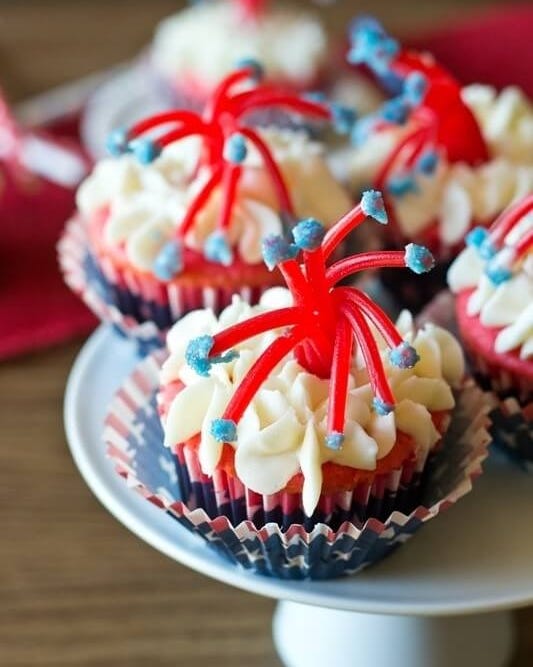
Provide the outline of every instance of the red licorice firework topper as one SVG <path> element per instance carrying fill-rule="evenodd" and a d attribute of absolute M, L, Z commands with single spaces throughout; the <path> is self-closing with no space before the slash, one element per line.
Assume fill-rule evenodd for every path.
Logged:
<path fill-rule="evenodd" d="M 238 69 L 226 76 L 216 88 L 201 114 L 185 110 L 172 110 L 155 115 L 136 124 L 129 130 L 117 130 L 110 136 L 108 147 L 113 156 L 131 152 L 144 164 L 150 163 L 160 155 L 164 147 L 188 137 L 195 136 L 201 138 L 202 148 L 193 179 L 201 171 L 208 176 L 192 201 L 186 214 L 176 231 L 174 241 L 164 246 L 154 264 L 154 273 L 165 280 L 169 280 L 183 269 L 182 246 L 184 237 L 193 226 L 199 213 L 207 204 L 213 192 L 219 185 L 222 189 L 222 199 L 216 231 L 205 241 L 204 253 L 207 259 L 229 266 L 233 260 L 233 252 L 227 240 L 227 231 L 230 224 L 238 186 L 249 143 L 255 148 L 267 170 L 278 199 L 281 218 L 295 219 L 294 209 L 290 194 L 280 169 L 269 147 L 257 130 L 245 124 L 246 116 L 259 110 L 280 108 L 292 113 L 334 123 L 340 131 L 349 131 L 354 117 L 348 109 L 334 104 L 330 105 L 289 93 L 277 86 L 261 83 L 262 68 L 256 61 L 244 60 Z M 154 131 L 164 132 L 154 139 L 145 135 Z"/>
<path fill-rule="evenodd" d="M 327 267 L 327 260 L 349 232 L 356 228 L 370 216 L 383 225 L 388 221 L 380 192 L 369 191 L 364 193 L 360 203 L 326 232 L 323 226 L 314 219 L 303 220 L 292 229 L 294 244 L 279 236 L 267 237 L 263 243 L 263 258 L 270 269 L 279 268 L 293 297 L 294 305 L 262 313 L 212 336 L 200 336 L 189 343 L 185 357 L 189 365 L 201 375 L 207 376 L 213 364 L 229 362 L 239 354 L 231 348 L 250 338 L 273 329 L 284 330 L 258 358 L 239 384 L 221 419 L 214 420 L 211 432 L 218 441 L 229 442 L 236 440 L 236 426 L 258 390 L 276 366 L 292 351 L 302 367 L 319 377 L 330 379 L 326 444 L 336 450 L 342 446 L 349 378 L 354 352 L 358 347 L 363 355 L 375 397 L 373 403 L 375 411 L 384 416 L 394 409 L 394 399 L 370 323 L 377 329 L 390 349 L 388 361 L 399 368 L 411 368 L 418 362 L 418 356 L 414 348 L 403 340 L 388 316 L 365 293 L 354 287 L 336 286 L 342 279 L 363 270 L 387 267 L 408 267 L 416 273 L 423 273 L 433 268 L 434 261 L 430 252 L 422 246 L 410 244 L 402 252 L 386 251 L 367 252 L 345 258 Z M 301 264 L 297 259 L 301 252 Z"/>
<path fill-rule="evenodd" d="M 533 250 L 533 224 L 525 230 L 523 235 L 512 245 L 506 245 L 505 240 L 509 233 L 525 218 L 533 214 L 533 194 L 531 194 L 516 203 L 502 213 L 489 229 L 482 227 L 476 227 L 466 236 L 466 244 L 476 249 L 481 259 L 486 262 L 485 273 L 494 285 L 498 285 L 512 278 L 514 268 L 524 257 Z"/>
<path fill-rule="evenodd" d="M 398 142 L 386 159 L 374 181 L 375 187 L 394 197 L 400 197 L 417 190 L 415 176 L 420 173 L 428 175 L 433 173 L 440 157 L 444 156 L 448 163 L 460 162 L 476 167 L 489 159 L 489 152 L 476 118 L 462 98 L 460 84 L 449 72 L 435 62 L 431 55 L 402 49 L 396 40 L 390 37 L 377 21 L 369 18 L 354 22 L 351 31 L 351 49 L 348 54 L 348 61 L 353 64 L 365 64 L 386 87 L 396 95 L 384 103 L 378 112 L 360 120 L 354 127 L 352 137 L 355 144 L 363 142 L 369 134 L 410 123 L 410 129 Z"/>

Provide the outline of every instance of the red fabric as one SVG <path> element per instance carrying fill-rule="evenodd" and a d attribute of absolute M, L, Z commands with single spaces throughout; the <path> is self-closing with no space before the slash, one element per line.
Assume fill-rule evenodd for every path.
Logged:
<path fill-rule="evenodd" d="M 46 346 L 89 332 L 96 324 L 95 318 L 63 283 L 57 267 L 55 246 L 64 223 L 74 208 L 74 192 L 48 184 L 44 189 L 21 201 L 13 201 L 0 212 L 0 359 Z M 525 5 L 507 5 L 504 7 L 408 40 L 410 46 L 429 50 L 464 83 L 478 81 L 499 86 L 517 84 L 533 96 L 533 42 L 531 35 L 533 24 L 533 8 Z M 70 119 L 48 129 L 57 136 L 78 138 L 76 122 Z"/>

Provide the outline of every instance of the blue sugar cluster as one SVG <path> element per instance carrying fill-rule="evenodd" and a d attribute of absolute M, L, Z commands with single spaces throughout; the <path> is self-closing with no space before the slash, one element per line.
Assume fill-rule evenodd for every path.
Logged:
<path fill-rule="evenodd" d="M 224 354 L 210 357 L 209 355 L 214 343 L 213 337 L 207 334 L 192 339 L 188 344 L 185 353 L 185 359 L 188 365 L 199 375 L 203 377 L 209 377 L 212 366 L 215 364 L 231 362 L 240 355 L 236 350 L 231 350 Z"/>
<path fill-rule="evenodd" d="M 512 275 L 513 275 L 511 269 L 495 259 L 495 260 L 489 262 L 485 269 L 485 273 L 493 285 L 497 286 L 511 279 Z"/>
<path fill-rule="evenodd" d="M 225 142 L 223 154 L 226 160 L 235 164 L 241 164 L 246 159 L 247 153 L 247 146 L 245 137 L 239 133 L 234 133 Z"/>
<path fill-rule="evenodd" d="M 298 255 L 299 249 L 296 245 L 288 242 L 281 236 L 277 235 L 269 235 L 262 240 L 262 253 L 263 259 L 269 270 L 273 270 L 278 264 L 289 259 L 293 259 Z"/>
<path fill-rule="evenodd" d="M 390 364 L 403 369 L 409 369 L 414 367 L 419 362 L 420 358 L 415 348 L 406 341 L 404 341 L 396 347 L 390 350 L 389 357 Z"/>
<path fill-rule="evenodd" d="M 328 434 L 325 439 L 325 443 L 328 448 L 334 451 L 339 451 L 342 449 L 345 437 L 343 433 L 334 431 Z"/>
<path fill-rule="evenodd" d="M 356 112 L 351 108 L 341 104 L 334 102 L 330 104 L 330 109 L 332 117 L 333 126 L 336 132 L 342 135 L 349 135 L 352 131 L 357 119 Z"/>
<path fill-rule="evenodd" d="M 258 82 L 262 80 L 264 76 L 264 69 L 261 63 L 255 59 L 248 57 L 238 59 L 235 64 L 236 69 L 249 68 L 253 73 L 254 82 Z"/>
<path fill-rule="evenodd" d="M 216 230 L 207 237 L 204 246 L 204 256 L 209 260 L 220 264 L 224 266 L 229 266 L 232 264 L 234 257 L 233 251 L 227 239 L 226 234 L 222 231 Z"/>
<path fill-rule="evenodd" d="M 490 233 L 486 228 L 478 226 L 472 229 L 466 236 L 466 245 L 476 249 L 481 259 L 486 261 L 485 273 L 491 282 L 497 286 L 509 280 L 513 274 L 511 268 L 504 263 L 498 255 L 498 250 L 492 242 L 490 238 Z"/>
<path fill-rule="evenodd" d="M 300 221 L 293 229 L 292 232 L 295 244 L 300 249 L 309 251 L 318 248 L 322 242 L 326 231 L 323 225 L 318 220 L 311 218 Z"/>
<path fill-rule="evenodd" d="M 144 137 L 137 138 L 129 142 L 127 130 L 118 128 L 109 134 L 106 145 L 108 151 L 111 155 L 116 157 L 128 153 L 132 153 L 138 160 L 142 164 L 150 164 L 161 155 L 162 149 L 154 140 Z"/>
<path fill-rule="evenodd" d="M 426 247 L 417 244 L 409 243 L 405 248 L 405 263 L 407 267 L 417 274 L 422 274 L 428 272 L 434 268 L 435 262 L 433 255 Z"/>
<path fill-rule="evenodd" d="M 439 157 L 436 151 L 430 149 L 422 153 L 412 169 L 408 171 L 398 173 L 388 179 L 387 186 L 387 192 L 398 199 L 412 192 L 418 192 L 419 190 L 416 177 L 419 173 L 428 176 L 433 174 L 438 164 Z"/>
<path fill-rule="evenodd" d="M 399 43 L 387 34 L 379 22 L 369 16 L 354 22 L 351 27 L 350 34 L 351 47 L 347 57 L 349 63 L 358 65 L 365 64 L 378 74 L 384 74 L 388 72 L 390 62 L 400 51 Z"/>
<path fill-rule="evenodd" d="M 377 397 L 373 398 L 373 407 L 376 413 L 381 416 L 385 416 L 391 413 L 394 409 L 394 405 L 386 402 Z"/>
<path fill-rule="evenodd" d="M 374 190 L 369 190 L 364 192 L 363 192 L 361 200 L 361 208 L 365 215 L 369 216 L 381 224 L 388 224 L 388 219 L 384 204 L 383 198 L 381 192 Z"/>
<path fill-rule="evenodd" d="M 152 268 L 153 272 L 160 280 L 167 281 L 171 280 L 174 276 L 183 270 L 183 258 L 181 246 L 177 240 L 173 240 L 166 243 L 158 253 L 154 261 Z"/>
<path fill-rule="evenodd" d="M 233 442 L 237 440 L 237 431 L 235 422 L 227 419 L 216 419 L 212 421 L 210 432 L 217 442 Z"/>

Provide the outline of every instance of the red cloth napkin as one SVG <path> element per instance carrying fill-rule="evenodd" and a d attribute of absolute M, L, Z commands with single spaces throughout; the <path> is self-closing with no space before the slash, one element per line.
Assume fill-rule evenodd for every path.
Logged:
<path fill-rule="evenodd" d="M 95 318 L 63 283 L 58 269 L 55 248 L 60 232 L 74 207 L 74 191 L 48 183 L 37 193 L 21 202 L 12 202 L 6 211 L 0 207 L 0 359 L 46 346 L 89 332 L 96 324 Z M 479 81 L 500 87 L 516 83 L 533 96 L 533 40 L 531 36 L 533 24 L 533 6 L 506 4 L 505 7 L 407 40 L 411 46 L 429 50 L 464 83 Z M 47 129 L 58 137 L 70 137 L 79 142 L 76 122 L 71 119 Z"/>

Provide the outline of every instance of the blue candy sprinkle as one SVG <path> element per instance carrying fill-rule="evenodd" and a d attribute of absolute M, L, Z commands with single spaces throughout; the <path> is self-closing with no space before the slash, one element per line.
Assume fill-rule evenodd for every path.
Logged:
<path fill-rule="evenodd" d="M 495 257 L 498 251 L 494 244 L 492 242 L 489 236 L 478 246 L 478 252 L 480 257 L 484 260 L 488 261 Z"/>
<path fill-rule="evenodd" d="M 404 341 L 396 347 L 390 350 L 389 356 L 389 360 L 392 365 L 404 369 L 409 369 L 414 367 L 419 362 L 420 358 L 415 348 L 410 345 L 407 341 Z"/>
<path fill-rule="evenodd" d="M 401 96 L 389 100 L 383 103 L 379 112 L 380 116 L 386 121 L 398 125 L 402 125 L 406 123 L 409 115 L 410 107 L 406 101 Z"/>
<path fill-rule="evenodd" d="M 300 222 L 292 229 L 292 233 L 294 240 L 296 246 L 303 250 L 313 250 L 320 246 L 324 237 L 326 231 L 323 225 L 317 220 L 312 218 L 308 218 Z"/>
<path fill-rule="evenodd" d="M 376 190 L 369 190 L 364 192 L 363 192 L 361 200 L 361 208 L 365 215 L 369 216 L 381 224 L 388 224 L 388 219 L 383 200 L 382 193 Z"/>
<path fill-rule="evenodd" d="M 353 126 L 350 138 L 353 146 L 362 146 L 367 140 L 374 130 L 378 120 L 375 116 L 370 115 L 359 120 Z"/>
<path fill-rule="evenodd" d="M 342 449 L 345 437 L 343 433 L 334 431 L 326 435 L 325 442 L 326 446 L 330 449 L 335 451 L 339 451 Z"/>
<path fill-rule="evenodd" d="M 209 260 L 223 265 L 224 266 L 229 266 L 233 263 L 234 255 L 232 249 L 227 240 L 226 236 L 223 231 L 216 230 L 207 237 L 204 246 L 204 256 Z"/>
<path fill-rule="evenodd" d="M 211 424 L 211 435 L 219 442 L 235 442 L 237 438 L 236 423 L 232 420 L 224 419 L 214 419 Z"/>
<path fill-rule="evenodd" d="M 430 271 L 434 267 L 435 263 L 434 257 L 426 247 L 417 244 L 409 243 L 405 248 L 405 265 L 417 274 L 422 274 Z"/>
<path fill-rule="evenodd" d="M 332 115 L 333 125 L 336 132 L 346 135 L 350 133 L 352 130 L 356 121 L 356 112 L 349 107 L 336 103 L 332 103 L 330 107 Z"/>
<path fill-rule="evenodd" d="M 234 133 L 225 141 L 223 157 L 228 161 L 237 164 L 243 163 L 247 155 L 247 146 L 245 137 L 242 134 Z"/>
<path fill-rule="evenodd" d="M 438 154 L 434 151 L 428 150 L 421 155 L 417 162 L 416 166 L 416 170 L 426 175 L 432 175 L 434 172 L 438 164 L 439 158 Z"/>
<path fill-rule="evenodd" d="M 121 155 L 128 151 L 128 135 L 127 130 L 122 127 L 111 132 L 108 137 L 106 143 L 106 147 L 109 154 L 116 157 Z"/>
<path fill-rule="evenodd" d="M 410 106 L 415 107 L 421 103 L 427 90 L 428 84 L 426 76 L 420 72 L 413 72 L 407 76 L 404 82 L 403 91 L 403 96 L 405 100 Z"/>
<path fill-rule="evenodd" d="M 288 243 L 282 236 L 274 235 L 269 235 L 262 240 L 262 254 L 264 262 L 271 271 L 280 263 L 289 259 L 293 259 L 297 256 L 299 249 L 296 245 Z"/>
<path fill-rule="evenodd" d="M 160 156 L 162 149 L 157 143 L 150 139 L 142 137 L 134 140 L 129 143 L 129 148 L 133 153 L 139 162 L 144 165 L 152 163 L 157 158 Z"/>
<path fill-rule="evenodd" d="M 376 396 L 373 400 L 373 406 L 375 411 L 378 415 L 383 416 L 390 414 L 394 409 L 394 405 L 383 401 Z"/>
<path fill-rule="evenodd" d="M 175 241 L 169 241 L 161 248 L 154 261 L 152 268 L 155 275 L 161 280 L 167 281 L 172 279 L 175 275 L 181 272 L 183 268 L 183 259 L 181 246 Z"/>
<path fill-rule="evenodd" d="M 479 249 L 482 245 L 489 238 L 489 233 L 487 229 L 483 227 L 478 226 L 474 228 L 466 235 L 465 240 L 467 246 L 472 247 Z"/>
<path fill-rule="evenodd" d="M 230 362 L 238 357 L 239 353 L 235 350 L 231 350 L 222 355 L 217 355 L 209 358 L 209 355 L 214 343 L 213 337 L 209 335 L 205 335 L 192 339 L 188 344 L 185 353 L 185 359 L 188 365 L 195 370 L 197 374 L 204 377 L 209 377 L 212 365 L 222 363 L 226 363 Z"/>
<path fill-rule="evenodd" d="M 364 20 L 356 25 L 351 35 L 352 39 L 352 46 L 347 56 L 347 60 L 352 64 L 366 64 L 377 73 L 382 73 L 386 72 L 391 60 L 399 51 L 399 46 L 398 42 L 388 36 L 377 22 L 370 20 Z"/>
<path fill-rule="evenodd" d="M 410 193 L 417 192 L 418 190 L 418 186 L 415 179 L 412 174 L 397 174 L 389 179 L 387 182 L 387 190 L 390 195 L 397 198 L 401 198 Z"/>
<path fill-rule="evenodd" d="M 264 69 L 261 63 L 257 60 L 253 58 L 249 57 L 245 57 L 236 61 L 235 65 L 237 69 L 250 68 L 253 72 L 253 76 L 256 82 L 261 81 L 264 76 Z"/>
<path fill-rule="evenodd" d="M 508 281 L 512 277 L 512 273 L 510 269 L 495 262 L 490 262 L 485 270 L 485 273 L 489 279 L 493 284 L 497 286 Z"/>

